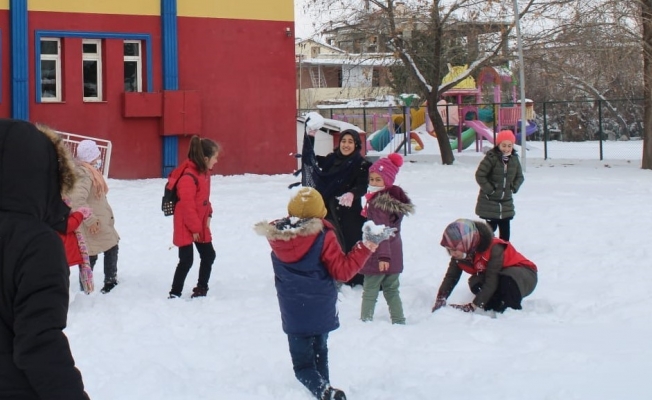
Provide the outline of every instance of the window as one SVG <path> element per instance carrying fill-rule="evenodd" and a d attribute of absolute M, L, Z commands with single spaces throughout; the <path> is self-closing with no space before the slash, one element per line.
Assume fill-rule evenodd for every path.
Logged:
<path fill-rule="evenodd" d="M 60 39 L 50 38 L 43 38 L 40 42 L 41 49 L 40 50 L 41 98 L 41 102 L 58 102 L 62 101 L 61 84 L 61 44 Z"/>
<path fill-rule="evenodd" d="M 141 57 L 142 46 L 141 41 L 125 40 L 124 43 L 124 51 L 123 55 L 124 59 L 124 92 L 142 92 L 142 55 Z"/>
<path fill-rule="evenodd" d="M 378 68 L 373 68 L 372 75 L 372 87 L 380 87 L 380 72 Z"/>
<path fill-rule="evenodd" d="M 102 73 L 101 40 L 95 39 L 83 39 L 82 44 L 83 80 L 83 97 L 84 101 L 102 101 Z"/>

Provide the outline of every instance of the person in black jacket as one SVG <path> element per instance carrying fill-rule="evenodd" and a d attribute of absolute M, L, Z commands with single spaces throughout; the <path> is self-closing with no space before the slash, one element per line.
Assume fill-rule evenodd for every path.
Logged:
<path fill-rule="evenodd" d="M 87 400 L 81 375 L 75 365 L 67 339 L 62 330 L 66 327 L 69 300 L 69 270 L 62 242 L 56 232 L 65 232 L 69 210 L 61 197 L 71 189 L 75 181 L 72 160 L 60 137 L 48 128 L 35 126 L 25 121 L 0 119 L 0 399 L 25 400 Z"/>
<path fill-rule="evenodd" d="M 319 128 L 314 129 L 307 118 L 302 156 L 304 173 L 303 185 L 313 187 L 321 194 L 325 203 L 327 210 L 326 218 L 335 228 L 338 240 L 346 253 L 361 239 L 361 229 L 366 220 L 361 214 L 362 210 L 361 199 L 367 192 L 370 162 L 365 159 L 360 152 L 362 145 L 359 133 L 352 129 L 347 129 L 341 132 L 338 145 L 328 156 L 315 156 L 314 151 L 314 135 Z M 357 274 L 346 283 L 352 286 L 363 284 L 363 274 Z M 310 113 L 308 117 L 313 119 L 321 116 Z"/>

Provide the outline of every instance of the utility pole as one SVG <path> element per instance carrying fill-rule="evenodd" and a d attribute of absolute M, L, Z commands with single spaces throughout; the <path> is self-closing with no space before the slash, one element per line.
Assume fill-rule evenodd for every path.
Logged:
<path fill-rule="evenodd" d="M 523 173 L 526 171 L 526 154 L 527 150 L 526 141 L 526 112 L 525 89 L 524 61 L 520 23 L 520 19 L 518 5 L 518 0 L 513 0 L 514 17 L 517 36 L 517 43 L 519 63 L 519 81 L 520 91 L 521 113 L 521 144 L 522 154 L 521 156 Z"/>

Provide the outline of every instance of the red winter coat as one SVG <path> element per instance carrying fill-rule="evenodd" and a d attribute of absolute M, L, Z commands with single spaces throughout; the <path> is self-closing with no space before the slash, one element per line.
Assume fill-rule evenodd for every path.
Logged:
<path fill-rule="evenodd" d="M 69 214 L 67 225 L 67 229 L 65 234 L 57 232 L 63 241 L 67 261 L 69 266 L 80 265 L 82 264 L 82 258 L 75 230 L 79 227 L 83 220 L 83 213 L 76 211 Z"/>
<path fill-rule="evenodd" d="M 212 206 L 209 199 L 210 193 L 210 175 L 208 171 L 204 173 L 199 172 L 194 162 L 186 160 L 170 174 L 170 181 L 176 181 L 178 178 L 177 187 L 177 193 L 179 200 L 175 209 L 173 225 L 174 225 L 173 242 L 174 245 L 180 247 L 189 245 L 193 243 L 193 233 L 200 233 L 199 243 L 208 243 L 212 241 L 212 237 L 210 229 L 208 225 L 208 220 L 212 215 Z M 197 179 L 197 184 L 192 176 L 183 175 L 184 173 L 193 175 Z"/>

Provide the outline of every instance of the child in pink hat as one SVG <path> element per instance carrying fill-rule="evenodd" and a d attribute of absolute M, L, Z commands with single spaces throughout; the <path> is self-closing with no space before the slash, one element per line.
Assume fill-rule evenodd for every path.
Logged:
<path fill-rule="evenodd" d="M 508 242 L 510 238 L 510 222 L 515 214 L 513 195 L 517 192 L 524 181 L 521 164 L 514 148 L 516 138 L 511 130 L 501 130 L 497 136 L 494 148 L 488 151 L 484 158 L 480 163 L 475 174 L 476 181 L 480 188 L 475 210 L 476 214 L 487 222 L 494 232 L 499 228 L 499 237 Z"/>
<path fill-rule="evenodd" d="M 365 196 L 366 202 L 363 209 L 363 214 L 377 225 L 382 225 L 395 229 L 395 236 L 379 244 L 377 251 L 368 259 L 361 271 L 364 277 L 361 311 L 361 320 L 366 321 L 372 321 L 378 295 L 381 288 L 389 309 L 392 324 L 405 324 L 405 318 L 399 293 L 399 276 L 403 269 L 403 260 L 401 230 L 401 224 L 403 217 L 414 212 L 414 206 L 402 188 L 394 184 L 398 172 L 403 163 L 403 159 L 398 153 L 393 153 L 388 156 L 377 161 L 369 168 L 369 183 L 368 192 Z"/>

